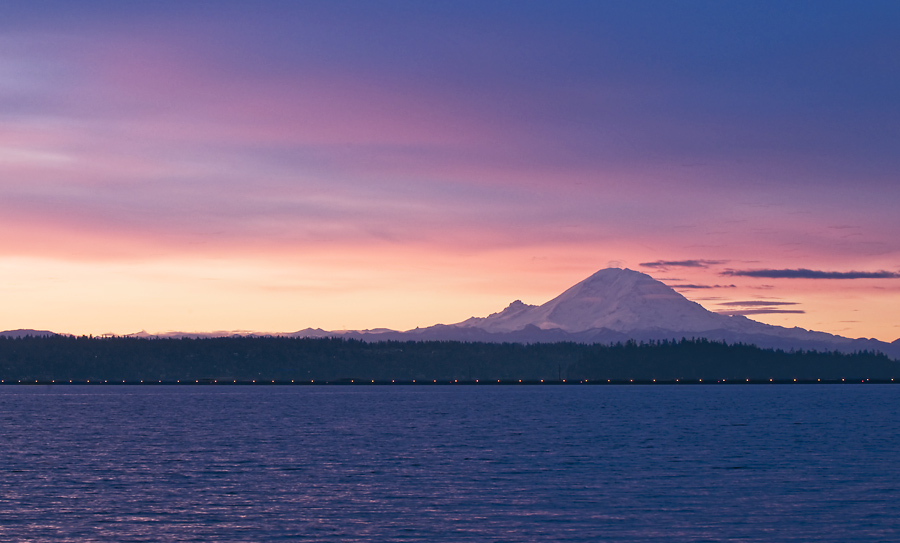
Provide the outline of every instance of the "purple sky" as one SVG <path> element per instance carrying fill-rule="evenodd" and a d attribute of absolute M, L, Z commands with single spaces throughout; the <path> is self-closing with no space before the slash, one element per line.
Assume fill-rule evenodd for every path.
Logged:
<path fill-rule="evenodd" d="M 45 328 L 74 333 L 233 329 L 291 331 L 309 326 L 410 328 L 495 312 L 514 299 L 540 304 L 598 269 L 616 264 L 649 273 L 712 310 L 745 313 L 765 322 L 889 340 L 900 336 L 900 83 L 900 2 L 125 2 L 35 2 L 0 5 L 0 298 L 0 328 Z"/>

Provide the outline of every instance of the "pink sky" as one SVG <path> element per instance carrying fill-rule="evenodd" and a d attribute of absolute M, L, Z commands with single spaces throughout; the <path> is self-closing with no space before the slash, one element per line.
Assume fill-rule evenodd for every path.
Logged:
<path fill-rule="evenodd" d="M 744 311 L 760 321 L 891 341 L 900 337 L 900 213 L 900 132 L 896 93 L 900 39 L 884 21 L 900 21 L 896 7 L 829 4 L 811 14 L 796 6 L 764 13 L 745 6 L 717 6 L 698 19 L 677 6 L 652 3 L 653 8 L 535 4 L 511 12 L 496 4 L 267 4 L 256 10 L 239 3 L 123 7 L 97 1 L 78 9 L 9 8 L 0 30 L 0 329 L 34 328 L 81 334 L 227 330 L 288 332 L 307 327 L 411 329 L 497 311 L 515 299 L 540 304 L 602 267 L 617 265 L 649 273 L 714 311 Z M 778 277 L 778 270 L 811 270 L 796 277 Z"/>

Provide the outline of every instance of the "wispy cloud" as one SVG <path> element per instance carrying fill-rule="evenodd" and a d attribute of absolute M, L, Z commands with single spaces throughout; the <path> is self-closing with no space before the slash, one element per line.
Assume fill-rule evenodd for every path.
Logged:
<path fill-rule="evenodd" d="M 771 314 L 804 314 L 805 310 L 793 309 L 783 309 L 782 306 L 788 306 L 799 305 L 798 302 L 763 300 L 720 302 L 718 306 L 725 306 L 725 308 L 715 310 L 717 313 L 727 315 L 740 315 L 744 316 L 748 315 Z"/>
<path fill-rule="evenodd" d="M 715 312 L 717 313 L 725 315 L 737 316 L 738 315 L 742 316 L 764 314 L 804 314 L 805 310 L 790 310 L 770 308 L 761 308 L 759 309 L 727 310 L 719 310 Z"/>
<path fill-rule="evenodd" d="M 717 265 L 725 263 L 725 261 L 715 260 L 690 259 L 690 260 L 673 261 L 659 260 L 652 262 L 640 263 L 640 266 L 648 268 L 652 268 L 664 271 L 670 268 L 678 267 L 689 268 L 707 268 L 710 266 Z"/>
<path fill-rule="evenodd" d="M 900 278 L 900 273 L 882 270 L 873 272 L 856 271 L 842 272 L 812 270 L 801 268 L 799 269 L 770 269 L 748 270 L 726 270 L 719 274 L 724 276 L 741 277 L 770 278 L 776 279 L 785 278 L 816 279 L 887 279 Z"/>

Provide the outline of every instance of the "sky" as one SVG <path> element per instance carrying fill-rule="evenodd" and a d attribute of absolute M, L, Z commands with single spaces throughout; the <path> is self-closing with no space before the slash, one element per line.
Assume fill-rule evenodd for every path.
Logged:
<path fill-rule="evenodd" d="M 291 332 L 308 327 L 330 329 L 411 328 L 458 321 L 499 311 L 515 299 L 539 305 L 603 267 L 625 267 L 650 274 L 710 310 L 853 337 L 900 339 L 900 2 L 811 1 L 447 2 L 263 1 L 49 2 L 0 2 L 0 330 L 26 328 L 78 334 L 234 331 Z"/>

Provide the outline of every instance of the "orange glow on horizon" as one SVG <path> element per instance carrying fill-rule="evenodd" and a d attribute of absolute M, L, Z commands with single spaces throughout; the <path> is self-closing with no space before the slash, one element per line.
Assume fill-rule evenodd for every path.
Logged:
<path fill-rule="evenodd" d="M 288 333 L 309 327 L 330 330 L 386 328 L 401 330 L 455 322 L 500 311 L 516 298 L 534 305 L 546 302 L 609 262 L 592 262 L 591 251 L 583 251 L 579 259 L 571 249 L 541 248 L 551 257 L 534 259 L 531 251 L 488 252 L 466 256 L 435 254 L 428 260 L 402 249 L 391 252 L 381 248 L 377 251 L 318 258 L 249 261 L 218 258 L 96 263 L 32 258 L 0 258 L 4 311 L 0 316 L 0 329 L 43 329 L 72 334 L 110 334 L 232 331 Z M 754 281 L 726 278 L 737 285 L 733 288 L 679 290 L 711 311 L 725 309 L 724 302 L 739 300 L 788 300 L 797 305 L 780 306 L 805 313 L 748 314 L 748 318 L 782 326 L 795 326 L 853 337 L 871 337 L 892 342 L 900 333 L 893 320 L 897 290 L 885 290 L 883 281 L 774 280 Z M 693 270 L 691 277 L 679 270 L 680 280 L 722 280 Z M 670 285 L 685 284 L 671 280 L 672 272 L 650 272 Z M 628 267 L 647 272 L 631 262 L 642 260 L 639 255 L 633 255 Z M 771 288 L 759 289 L 760 282 L 772 284 Z"/>

